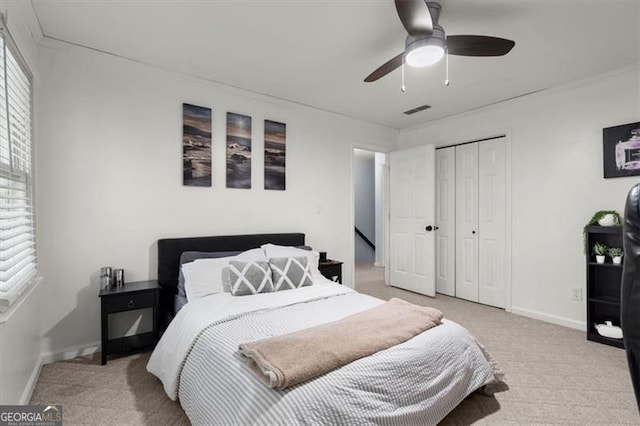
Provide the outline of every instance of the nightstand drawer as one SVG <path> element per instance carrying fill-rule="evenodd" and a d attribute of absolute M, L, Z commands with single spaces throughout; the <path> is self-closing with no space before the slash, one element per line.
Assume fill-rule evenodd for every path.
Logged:
<path fill-rule="evenodd" d="M 154 307 L 155 303 L 155 292 L 143 292 L 145 293 L 131 294 L 126 294 L 108 297 L 108 302 L 106 308 L 106 313 L 112 313 Z"/>

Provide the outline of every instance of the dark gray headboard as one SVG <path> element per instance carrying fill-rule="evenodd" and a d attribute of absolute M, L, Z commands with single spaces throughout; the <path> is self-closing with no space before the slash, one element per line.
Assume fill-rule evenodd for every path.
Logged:
<path fill-rule="evenodd" d="M 305 234 L 299 233 L 282 233 L 278 234 L 256 234 L 198 237 L 162 239 L 158 240 L 158 281 L 161 288 L 160 295 L 160 316 L 163 328 L 167 326 L 174 314 L 174 299 L 177 289 L 179 270 L 179 260 L 182 253 L 186 251 L 216 252 L 227 251 L 243 251 L 259 247 L 264 244 L 269 243 L 292 246 L 303 246 L 305 242 Z"/>

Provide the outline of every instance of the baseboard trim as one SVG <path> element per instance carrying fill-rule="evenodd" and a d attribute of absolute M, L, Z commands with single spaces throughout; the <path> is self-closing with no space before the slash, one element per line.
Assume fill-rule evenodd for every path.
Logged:
<path fill-rule="evenodd" d="M 99 351 L 102 344 L 98 341 L 82 345 L 71 346 L 55 352 L 49 352 L 41 354 L 41 364 L 44 365 L 59 361 L 71 359 L 81 356 L 89 355 Z"/>
<path fill-rule="evenodd" d="M 586 331 L 586 323 L 584 322 L 574 320 L 563 317 L 553 315 L 518 307 L 512 306 L 511 313 L 535 319 L 559 325 L 575 329 L 582 331 Z"/>
<path fill-rule="evenodd" d="M 29 404 L 37 383 L 43 365 L 42 360 L 42 356 L 40 356 L 35 364 L 31 374 L 23 392 L 19 400 L 18 405 L 25 405 Z"/>
<path fill-rule="evenodd" d="M 88 344 L 72 346 L 56 352 L 49 352 L 40 354 L 38 360 L 35 364 L 31 374 L 19 401 L 19 405 L 25 405 L 29 403 L 32 397 L 34 391 L 43 366 L 54 362 L 72 359 L 79 356 L 89 355 L 99 351 L 100 349 L 100 342 L 96 342 Z"/>

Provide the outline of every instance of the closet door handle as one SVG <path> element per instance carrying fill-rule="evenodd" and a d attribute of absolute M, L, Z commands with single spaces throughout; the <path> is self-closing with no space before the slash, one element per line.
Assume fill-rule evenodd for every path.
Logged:
<path fill-rule="evenodd" d="M 428 233 L 429 232 L 433 230 L 433 226 L 429 225 L 425 227 L 425 229 Z"/>
<path fill-rule="evenodd" d="M 476 234 L 476 231 L 474 230 L 473 229 L 472 234 Z"/>

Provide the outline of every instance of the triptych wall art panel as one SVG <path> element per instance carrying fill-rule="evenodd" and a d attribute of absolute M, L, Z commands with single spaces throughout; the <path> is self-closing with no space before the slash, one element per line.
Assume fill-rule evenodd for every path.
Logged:
<path fill-rule="evenodd" d="M 212 187 L 212 110 L 209 108 L 183 103 L 183 185 L 188 186 Z M 226 138 L 226 188 L 237 188 L 250 189 L 252 185 L 252 117 L 229 112 L 226 117 L 227 121 Z M 264 189 L 271 190 L 286 190 L 286 124 L 270 120 L 264 120 Z"/>
<path fill-rule="evenodd" d="M 633 176 L 640 176 L 640 122 L 627 124 L 603 129 L 603 158 L 604 178 L 609 178 Z"/>
<path fill-rule="evenodd" d="M 286 124 L 269 120 L 265 120 L 264 127 L 264 137 L 265 151 L 264 188 L 274 190 L 285 190 L 286 176 L 285 171 L 286 161 Z"/>
<path fill-rule="evenodd" d="M 243 115 L 227 112 L 227 131 L 226 154 L 226 179 L 228 188 L 251 188 L 251 130 L 252 126 L 250 117 Z"/>
<path fill-rule="evenodd" d="M 208 187 L 212 186 L 211 171 L 212 158 L 211 151 L 211 145 L 212 127 L 211 123 L 212 113 L 212 109 L 188 104 L 183 104 L 183 185 L 188 186 L 197 186 Z"/>

